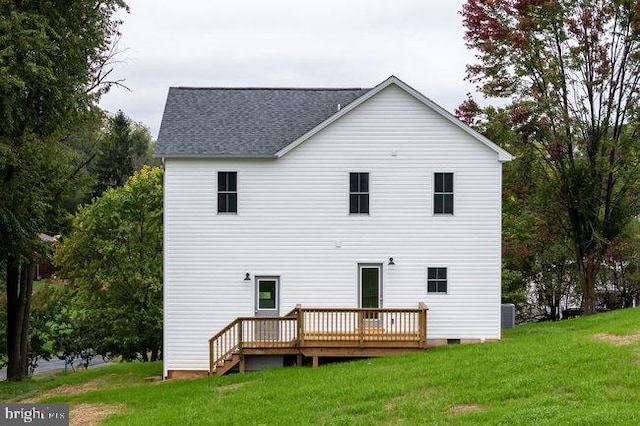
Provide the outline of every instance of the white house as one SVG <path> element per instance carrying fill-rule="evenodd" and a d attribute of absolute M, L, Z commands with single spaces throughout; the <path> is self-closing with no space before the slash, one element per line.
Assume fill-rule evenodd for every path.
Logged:
<path fill-rule="evenodd" d="M 512 156 L 393 75 L 372 89 L 226 88 L 170 88 L 154 155 L 162 158 L 165 166 L 164 233 L 164 375 L 170 377 L 183 372 L 208 372 L 210 367 L 209 339 L 236 318 L 260 315 L 282 316 L 296 307 L 367 308 L 414 308 L 422 301 L 428 306 L 427 339 L 430 344 L 500 339 L 501 268 L 501 165 Z"/>

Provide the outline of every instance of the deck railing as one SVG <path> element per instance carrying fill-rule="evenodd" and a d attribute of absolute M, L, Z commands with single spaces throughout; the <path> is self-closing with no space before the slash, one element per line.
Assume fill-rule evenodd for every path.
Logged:
<path fill-rule="evenodd" d="M 285 317 L 239 317 L 214 336 L 209 340 L 210 352 L 210 371 L 214 370 L 217 365 L 244 347 L 265 348 L 293 347 L 297 341 L 297 317 L 293 316 Z"/>
<path fill-rule="evenodd" d="M 423 303 L 416 309 L 331 308 L 299 308 L 298 325 L 299 345 L 302 347 L 311 345 L 315 346 L 320 342 L 329 340 L 335 342 L 357 342 L 361 345 L 365 343 L 386 342 L 415 342 L 417 347 L 423 347 L 426 343 L 426 307 Z"/>
<path fill-rule="evenodd" d="M 301 349 L 337 346 L 348 347 L 401 347 L 426 348 L 427 307 L 421 301 L 417 309 L 329 308 L 303 308 L 298 305 L 284 317 L 241 317 L 236 319 L 209 340 L 210 352 L 210 372 L 214 371 L 219 364 L 244 348 L 262 349 L 295 348 Z"/>

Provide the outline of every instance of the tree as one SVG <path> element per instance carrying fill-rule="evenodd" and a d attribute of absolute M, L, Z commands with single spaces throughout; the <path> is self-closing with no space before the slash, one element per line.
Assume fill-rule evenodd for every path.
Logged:
<path fill-rule="evenodd" d="M 640 258 L 640 222 L 632 221 L 621 236 L 612 244 L 606 257 L 604 266 L 599 277 L 600 284 L 599 289 L 606 302 L 606 308 L 611 309 L 632 307 L 640 295 Z"/>
<path fill-rule="evenodd" d="M 73 153 L 71 166 L 72 170 L 73 182 L 67 195 L 63 201 L 63 207 L 70 215 L 75 213 L 80 205 L 90 202 L 92 198 L 92 188 L 95 178 L 92 167 L 98 155 L 99 146 L 104 134 L 105 127 L 108 117 L 106 112 L 96 109 L 83 123 L 72 130 L 66 140 Z M 58 234 L 65 234 L 68 228 L 69 221 L 65 225 Z"/>
<path fill-rule="evenodd" d="M 80 209 L 74 219 L 71 233 L 59 243 L 54 260 L 61 267 L 60 275 L 69 279 L 69 285 L 75 290 L 74 309 L 84 317 L 83 323 L 101 325 L 83 331 L 100 354 L 122 355 L 125 359 L 140 358 L 145 361 L 158 358 L 162 340 L 162 168 L 145 167 L 131 177 L 123 187 L 110 189 L 91 204 Z"/>
<path fill-rule="evenodd" d="M 19 380 L 27 376 L 27 348 L 34 259 L 40 249 L 37 234 L 45 231 L 58 217 L 60 201 L 67 190 L 73 171 L 69 166 L 71 155 L 66 140 L 70 130 L 83 121 L 95 106 L 97 99 L 114 81 L 108 81 L 110 63 L 113 53 L 112 42 L 117 35 L 118 22 L 112 18 L 115 11 L 126 6 L 122 0 L 107 0 L 95 1 L 72 0 L 64 2 L 0 2 L 0 125 L 0 243 L 0 261 L 6 270 L 8 379 Z"/>
<path fill-rule="evenodd" d="M 638 212 L 637 188 L 639 176 L 638 103 L 640 71 L 640 11 L 638 2 L 625 0 L 467 0 L 462 12 L 467 45 L 477 51 L 478 63 L 467 66 L 468 78 L 477 83 L 486 96 L 509 98 L 512 127 L 519 136 L 516 140 L 535 162 L 537 170 L 545 176 L 540 182 L 549 200 L 557 200 L 561 214 L 555 214 L 555 207 L 547 216 L 571 243 L 583 297 L 583 308 L 586 313 L 595 313 L 596 303 L 595 290 L 597 277 L 610 246 Z"/>
<path fill-rule="evenodd" d="M 144 165 L 152 165 L 152 140 L 147 128 L 131 120 L 120 110 L 116 115 L 108 119 L 106 130 L 98 146 L 97 157 L 94 164 L 91 168 L 94 176 L 93 189 L 93 196 L 98 198 L 106 189 L 122 186 L 130 176 Z"/>
<path fill-rule="evenodd" d="M 455 112 L 460 119 L 500 145 L 507 146 L 510 152 L 515 155 L 515 159 L 503 165 L 502 223 L 503 228 L 502 301 L 515 304 L 518 321 L 536 320 L 542 317 L 551 317 L 549 307 L 554 300 L 553 293 L 557 294 L 558 278 L 567 275 L 557 273 L 558 262 L 568 267 L 566 260 L 572 256 L 566 245 L 566 241 L 554 222 L 557 215 L 561 214 L 561 207 L 555 198 L 549 196 L 545 169 L 538 167 L 538 154 L 528 149 L 523 135 L 530 130 L 517 126 L 520 111 L 508 108 L 480 107 L 470 96 Z M 553 303 L 552 311 L 557 311 L 557 304 Z M 563 288 L 569 283 L 563 283 Z"/>

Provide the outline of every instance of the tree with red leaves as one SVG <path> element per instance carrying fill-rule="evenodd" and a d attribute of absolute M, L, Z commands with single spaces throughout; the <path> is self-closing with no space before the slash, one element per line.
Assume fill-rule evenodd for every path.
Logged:
<path fill-rule="evenodd" d="M 618 0 L 467 0 L 462 11 L 467 46 L 477 51 L 477 63 L 467 66 L 468 79 L 476 83 L 484 96 L 507 98 L 511 125 L 519 137 L 510 142 L 536 160 L 538 171 L 544 174 L 549 196 L 555 198 L 561 208 L 559 215 L 554 207 L 549 215 L 571 243 L 583 296 L 584 313 L 594 313 L 596 308 L 595 288 L 598 275 L 611 245 L 639 212 L 638 184 L 640 180 L 639 98 L 640 88 L 640 5 L 638 1 Z"/>

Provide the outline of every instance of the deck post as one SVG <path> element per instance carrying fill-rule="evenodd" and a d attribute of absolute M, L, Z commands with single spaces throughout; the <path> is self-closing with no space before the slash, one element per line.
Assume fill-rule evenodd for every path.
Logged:
<path fill-rule="evenodd" d="M 420 340 L 419 344 L 421 348 L 427 348 L 427 312 L 428 308 L 424 302 L 419 302 L 419 340 Z"/>
<path fill-rule="evenodd" d="M 359 310 L 358 312 L 359 324 L 359 343 L 360 347 L 363 347 L 364 337 L 364 314 L 363 310 Z"/>
<path fill-rule="evenodd" d="M 302 354 L 299 353 L 297 356 L 296 361 L 296 365 L 297 367 L 301 367 L 302 365 Z"/>
<path fill-rule="evenodd" d="M 244 321 L 242 320 L 240 320 L 238 324 L 238 340 L 237 344 L 240 354 L 242 353 L 243 333 L 243 325 Z"/>
<path fill-rule="evenodd" d="M 213 338 L 209 340 L 209 359 L 210 357 L 209 364 L 209 375 L 213 374 L 214 366 L 214 340 Z"/>
<path fill-rule="evenodd" d="M 246 373 L 245 372 L 246 365 L 245 364 L 245 357 L 242 355 L 240 355 L 239 369 L 239 373 L 242 374 Z"/>
<path fill-rule="evenodd" d="M 297 318 L 297 342 L 298 348 L 302 348 L 304 345 L 304 313 L 302 308 L 300 304 L 296 304 Z"/>
<path fill-rule="evenodd" d="M 312 358 L 312 368 L 317 368 L 319 365 L 319 357 L 316 355 L 315 354 Z"/>

